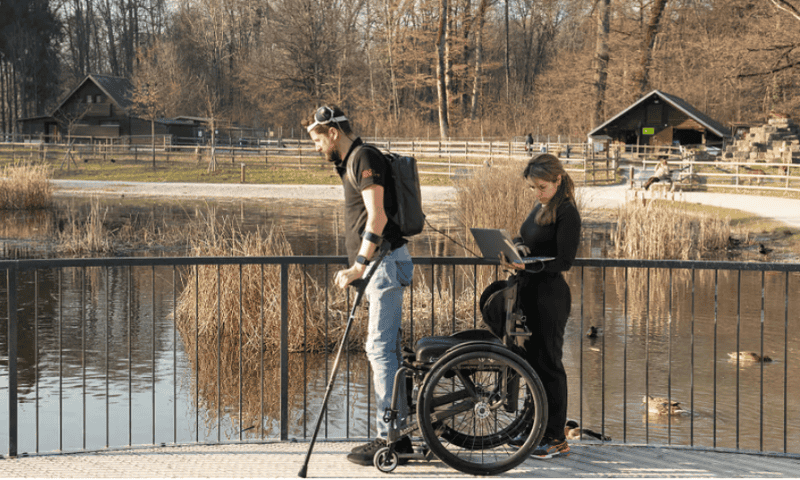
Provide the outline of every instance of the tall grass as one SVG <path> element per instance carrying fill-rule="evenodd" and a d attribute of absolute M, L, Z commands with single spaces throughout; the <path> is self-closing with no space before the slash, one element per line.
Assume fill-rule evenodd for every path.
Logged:
<path fill-rule="evenodd" d="M 613 255 L 619 258 L 695 260 L 703 258 L 726 247 L 731 234 L 730 217 L 720 218 L 699 213 L 691 213 L 676 207 L 665 201 L 636 200 L 625 203 L 618 210 L 616 229 L 613 236 Z"/>
<path fill-rule="evenodd" d="M 177 310 L 176 324 L 187 346 L 194 348 L 195 343 L 217 342 L 238 344 L 240 337 L 244 356 L 259 355 L 263 349 L 273 355 L 280 347 L 281 297 L 280 265 L 253 265 L 231 266 L 202 265 L 189 269 L 184 276 L 185 287 L 181 293 Z M 344 292 L 332 286 L 332 278 L 339 266 L 302 268 L 297 265 L 289 265 L 288 341 L 290 351 L 324 352 L 332 350 L 341 339 L 352 303 L 352 289 Z M 474 325 L 473 287 L 459 288 L 449 280 L 436 279 L 436 286 L 430 287 L 430 277 L 418 268 L 412 292 L 405 294 L 403 329 L 408 343 L 426 335 L 446 335 Z M 208 216 L 203 227 L 196 227 L 191 256 L 291 256 L 293 252 L 280 227 L 261 228 L 253 232 L 243 232 L 234 222 L 217 222 L 214 216 Z M 368 309 L 363 306 L 359 310 L 348 340 L 348 349 L 362 350 L 366 338 Z M 485 266 L 485 275 L 475 280 L 480 290 L 491 281 L 491 268 Z M 410 325 L 411 309 L 419 325 Z"/>
<path fill-rule="evenodd" d="M 53 202 L 53 191 L 49 180 L 52 176 L 52 168 L 46 165 L 21 165 L 4 166 L 0 180 L 0 210 L 25 210 L 51 208 Z"/>
<path fill-rule="evenodd" d="M 63 223 L 63 228 L 59 231 L 58 240 L 58 248 L 59 252 L 68 254 L 109 253 L 115 249 L 110 233 L 105 225 L 107 209 L 101 211 L 98 197 L 93 197 L 91 204 L 91 209 L 88 217 L 84 218 L 72 210 L 68 212 L 67 218 Z"/>

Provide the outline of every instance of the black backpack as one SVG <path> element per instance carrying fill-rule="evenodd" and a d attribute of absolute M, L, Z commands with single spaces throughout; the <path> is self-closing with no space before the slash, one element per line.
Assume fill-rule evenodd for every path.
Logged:
<path fill-rule="evenodd" d="M 422 233 L 426 217 L 422 209 L 422 198 L 416 158 L 408 156 L 403 156 L 393 153 L 383 153 L 378 148 L 371 145 L 362 144 L 356 147 L 351 155 L 354 159 L 358 149 L 365 146 L 369 147 L 383 156 L 391 166 L 391 171 L 397 208 L 397 213 L 389 217 L 399 226 L 402 236 L 407 237 Z M 347 162 L 347 178 L 357 190 L 357 183 L 354 170 L 353 162 Z"/>

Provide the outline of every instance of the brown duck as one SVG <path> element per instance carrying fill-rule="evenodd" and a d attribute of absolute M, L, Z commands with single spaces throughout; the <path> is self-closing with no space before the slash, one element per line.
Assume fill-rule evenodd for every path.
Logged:
<path fill-rule="evenodd" d="M 684 413 L 688 413 L 688 410 L 683 409 L 678 401 L 671 401 L 663 397 L 644 396 L 642 402 L 647 405 L 649 413 L 659 415 L 675 415 Z"/>

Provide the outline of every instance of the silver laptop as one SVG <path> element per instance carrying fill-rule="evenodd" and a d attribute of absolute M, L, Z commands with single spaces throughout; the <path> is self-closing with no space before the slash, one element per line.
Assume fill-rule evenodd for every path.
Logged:
<path fill-rule="evenodd" d="M 511 263 L 517 263 L 524 264 L 554 260 L 555 257 L 544 257 L 540 256 L 532 257 L 521 257 L 516 249 L 510 236 L 506 230 L 499 229 L 470 228 L 471 232 L 475 240 L 485 259 L 499 261 L 499 256 L 502 252 L 508 258 Z"/>

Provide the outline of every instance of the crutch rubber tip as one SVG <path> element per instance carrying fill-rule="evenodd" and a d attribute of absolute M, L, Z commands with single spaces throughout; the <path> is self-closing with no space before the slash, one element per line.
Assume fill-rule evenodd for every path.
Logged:
<path fill-rule="evenodd" d="M 299 472 L 298 473 L 298 477 L 302 478 L 306 478 L 307 472 L 307 466 L 303 466 Z"/>

